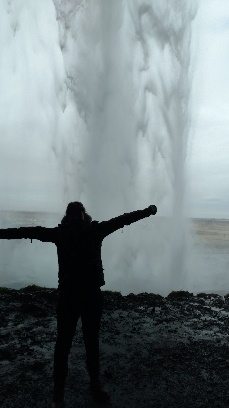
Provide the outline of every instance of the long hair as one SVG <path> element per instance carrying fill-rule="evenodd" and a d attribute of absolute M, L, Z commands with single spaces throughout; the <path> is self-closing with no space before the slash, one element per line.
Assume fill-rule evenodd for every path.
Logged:
<path fill-rule="evenodd" d="M 81 212 L 85 213 L 84 214 L 84 221 L 82 222 L 90 223 L 92 220 L 91 216 L 87 213 L 85 208 L 83 204 L 80 202 L 76 202 L 70 202 L 67 207 L 66 212 L 61 222 L 62 226 L 64 224 L 68 224 L 72 223 L 72 220 L 78 218 L 79 221 L 81 221 Z"/>

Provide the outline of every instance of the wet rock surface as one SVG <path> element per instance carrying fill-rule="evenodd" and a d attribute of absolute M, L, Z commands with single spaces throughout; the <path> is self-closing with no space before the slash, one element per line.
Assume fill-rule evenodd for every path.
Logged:
<path fill-rule="evenodd" d="M 229 407 L 229 296 L 222 297 L 218 295 L 201 293 L 195 296 L 187 292 L 173 292 L 165 298 L 159 295 L 145 293 L 134 295 L 123 296 L 119 293 L 104 291 L 105 302 L 100 335 L 102 379 L 111 397 L 112 406 L 121 408 L 126 406 L 143 408 L 182 407 Z M 32 286 L 19 290 L 0 288 L 0 323 L 1 327 L 0 348 L 0 407 L 5 408 L 49 407 L 52 394 L 52 376 L 53 356 L 56 334 L 56 325 L 55 308 L 57 297 L 57 290 Z M 88 377 L 85 365 L 85 354 L 80 321 L 79 321 L 69 360 L 69 374 L 66 387 L 65 407 L 97 407 L 88 393 Z"/>

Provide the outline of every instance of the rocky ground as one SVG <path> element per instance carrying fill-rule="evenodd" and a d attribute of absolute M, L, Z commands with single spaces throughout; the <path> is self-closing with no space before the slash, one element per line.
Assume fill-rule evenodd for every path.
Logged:
<path fill-rule="evenodd" d="M 102 378 L 111 396 L 113 408 L 123 408 L 127 406 L 132 408 L 215 407 L 229 407 L 229 296 L 223 297 L 211 294 L 199 294 L 195 296 L 187 292 L 173 292 L 166 298 L 153 294 L 143 294 L 123 296 L 116 292 L 105 292 L 105 305 L 101 330 L 101 354 Z M 39 408 L 49 407 L 52 388 L 52 374 L 53 354 L 56 332 L 55 306 L 57 297 L 56 290 L 32 286 L 19 290 L 0 288 L 0 318 L 1 328 L 0 361 L 0 407 L 5 408 Z M 79 323 L 69 361 L 69 374 L 66 389 L 66 408 L 99 407 L 92 400 L 88 391 L 88 378 L 84 361 L 84 348 L 80 323 Z"/>

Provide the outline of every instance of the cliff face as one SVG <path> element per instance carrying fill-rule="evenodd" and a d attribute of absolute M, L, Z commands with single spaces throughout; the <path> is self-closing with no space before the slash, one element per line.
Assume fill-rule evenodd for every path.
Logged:
<path fill-rule="evenodd" d="M 123 408 L 127 406 L 143 408 L 154 407 L 229 407 L 229 346 L 228 342 L 229 296 L 200 294 L 195 296 L 187 292 L 172 292 L 166 299 L 158 295 L 144 293 L 137 295 L 122 296 L 121 293 L 104 291 L 105 303 L 100 336 L 102 379 L 110 393 L 113 407 Z M 4 408 L 16 408 L 47 407 L 50 401 L 52 392 L 52 369 L 56 330 L 55 306 L 57 298 L 56 290 L 32 286 L 20 290 L 0 289 L 0 313 L 1 333 L 0 356 L 0 379 L 1 383 L 0 406 Z M 66 407 L 95 407 L 88 393 L 88 379 L 84 359 L 85 355 L 80 320 L 69 359 L 69 374 L 66 387 Z"/>

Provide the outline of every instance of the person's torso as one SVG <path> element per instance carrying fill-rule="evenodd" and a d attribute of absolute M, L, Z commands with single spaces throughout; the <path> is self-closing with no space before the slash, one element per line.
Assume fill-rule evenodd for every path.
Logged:
<path fill-rule="evenodd" d="M 86 225 L 82 223 L 73 227 L 59 225 L 59 238 L 57 244 L 57 248 L 59 268 L 59 286 L 63 288 L 70 285 L 82 287 L 89 286 L 101 286 L 104 284 L 103 269 L 101 257 L 101 251 L 102 241 L 97 227 L 98 223 L 96 221 Z"/>

